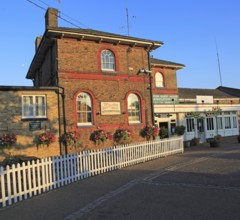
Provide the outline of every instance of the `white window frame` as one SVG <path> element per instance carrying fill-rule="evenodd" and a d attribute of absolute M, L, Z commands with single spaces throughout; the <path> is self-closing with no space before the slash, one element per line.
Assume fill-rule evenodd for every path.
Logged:
<path fill-rule="evenodd" d="M 219 116 L 216 118 L 217 122 L 216 120 L 217 128 L 218 130 L 222 130 L 223 128 L 223 117 L 221 116 Z"/>
<path fill-rule="evenodd" d="M 23 119 L 40 118 L 47 118 L 46 111 L 47 111 L 46 96 L 44 95 L 22 95 L 22 117 Z M 32 103 L 25 103 L 25 101 L 24 101 L 26 97 L 31 97 L 32 99 Z M 43 98 L 44 102 L 42 104 L 38 104 L 36 100 L 38 99 L 36 98 Z M 43 112 L 40 116 L 38 112 L 39 107 L 41 107 L 43 108 L 42 111 Z M 27 114 L 26 111 L 32 111 L 32 114 Z"/>
<path fill-rule="evenodd" d="M 224 126 L 225 124 L 224 128 L 227 130 L 232 129 L 231 116 L 229 115 L 230 116 L 225 116 L 224 119 Z"/>
<path fill-rule="evenodd" d="M 104 50 L 102 50 L 101 55 L 101 70 L 104 71 L 114 72 L 116 69 L 116 61 L 114 53 L 110 50 L 106 49 Z"/>
<path fill-rule="evenodd" d="M 207 131 L 214 131 L 215 128 L 214 123 L 214 118 L 212 117 L 207 117 L 206 120 L 207 128 L 206 126 Z"/>
<path fill-rule="evenodd" d="M 85 92 L 80 92 L 77 96 L 76 101 L 76 105 L 77 121 L 77 126 L 92 126 L 93 124 L 93 105 L 92 98 L 90 94 Z M 87 99 L 86 106 L 90 105 L 91 110 L 78 110 L 78 103 L 80 100 L 79 96 L 81 95 L 82 94 L 86 95 L 89 100 L 88 101 Z M 84 112 L 85 114 L 86 119 L 85 121 L 87 122 L 79 122 L 79 115 L 77 114 L 82 114 L 82 117 Z M 91 120 L 88 123 L 87 120 L 90 113 Z"/>
<path fill-rule="evenodd" d="M 194 122 L 194 118 L 186 118 L 187 132 L 190 132 L 188 133 L 193 132 L 194 132 L 195 128 Z"/>
<path fill-rule="evenodd" d="M 238 126 L 238 117 L 234 115 L 233 116 L 232 120 L 233 118 L 233 128 L 237 128 Z"/>

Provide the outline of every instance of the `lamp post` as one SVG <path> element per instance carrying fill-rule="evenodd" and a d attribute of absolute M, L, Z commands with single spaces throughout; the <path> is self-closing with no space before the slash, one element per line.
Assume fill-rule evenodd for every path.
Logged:
<path fill-rule="evenodd" d="M 150 97 L 151 113 L 151 117 L 152 125 L 156 124 L 155 123 L 154 116 L 154 108 L 153 101 L 152 86 L 152 71 L 144 69 L 145 68 L 141 68 L 138 73 L 138 75 L 141 74 L 147 75 L 149 78 L 149 83 Z"/>

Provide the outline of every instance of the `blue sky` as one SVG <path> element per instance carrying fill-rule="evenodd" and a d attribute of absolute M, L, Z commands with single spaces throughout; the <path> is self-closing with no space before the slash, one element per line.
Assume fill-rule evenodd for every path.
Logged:
<path fill-rule="evenodd" d="M 74 23 L 82 28 L 87 28 L 119 34 L 127 35 L 127 28 L 126 9 L 128 6 L 128 11 L 130 27 L 129 31 L 131 36 L 136 37 L 162 41 L 164 45 L 152 53 L 153 57 L 183 64 L 187 67 L 177 72 L 178 87 L 195 88 L 215 88 L 220 86 L 220 81 L 216 48 L 216 42 L 218 50 L 222 80 L 222 85 L 229 87 L 240 88 L 240 69 L 238 65 L 240 61 L 240 0 L 234 0 L 133 0 L 61 0 L 59 7 L 58 0 L 30 0 L 43 8 L 51 7 L 60 8 L 62 15 L 66 19 Z M 44 16 L 45 11 L 26 0 L 2 1 L 0 17 L 1 22 L 0 37 L 0 53 L 1 67 L 0 72 L 1 78 L 0 85 L 13 85 L 32 86 L 31 80 L 26 80 L 25 77 L 33 57 L 35 48 L 34 44 L 36 36 L 43 35 L 45 26 Z M 59 26 L 72 27 L 69 23 L 59 20 Z"/>

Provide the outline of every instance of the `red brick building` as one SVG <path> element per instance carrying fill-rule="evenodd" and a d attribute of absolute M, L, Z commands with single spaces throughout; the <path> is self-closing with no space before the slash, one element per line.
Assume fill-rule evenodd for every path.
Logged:
<path fill-rule="evenodd" d="M 120 128 L 129 129 L 132 133 L 132 142 L 145 140 L 140 135 L 141 130 L 147 125 L 151 125 L 154 123 L 152 90 L 157 90 L 156 84 L 152 81 L 150 69 L 155 65 L 156 72 L 154 72 L 153 78 L 155 81 L 156 73 L 161 73 L 160 79 L 164 78 L 165 86 L 161 93 L 166 93 L 177 94 L 176 71 L 176 65 L 182 69 L 183 65 L 154 59 L 150 59 L 150 52 L 162 46 L 163 42 L 143 39 L 86 29 L 66 28 L 58 27 L 57 10 L 50 7 L 45 15 L 46 27 L 44 35 L 36 40 L 36 53 L 33 59 L 27 75 L 27 79 L 32 79 L 35 87 L 42 86 L 56 86 L 62 88 L 61 103 L 61 131 L 78 130 L 81 134 L 84 146 L 88 148 L 94 146 L 90 138 L 91 134 L 96 130 L 101 129 L 112 133 Z"/>

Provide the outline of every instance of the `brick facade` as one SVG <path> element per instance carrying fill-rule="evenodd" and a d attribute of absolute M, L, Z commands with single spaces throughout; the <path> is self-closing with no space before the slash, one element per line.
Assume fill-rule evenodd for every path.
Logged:
<path fill-rule="evenodd" d="M 149 84 L 149 78 L 145 76 L 141 76 L 137 75 L 140 68 L 144 67 L 148 68 L 148 55 L 144 48 L 136 47 L 129 49 L 129 46 L 123 45 L 116 45 L 104 43 L 99 43 L 87 41 L 81 41 L 69 39 L 61 39 L 57 41 L 58 49 L 58 73 L 59 85 L 65 88 L 65 98 L 67 130 L 75 129 L 79 131 L 82 137 L 84 147 L 87 148 L 95 147 L 89 139 L 92 132 L 98 129 L 103 129 L 112 133 L 119 128 L 129 128 L 133 133 L 133 142 L 144 140 L 139 134 L 142 128 L 147 124 L 151 124 L 151 114 Z M 93 118 L 94 122 L 93 126 L 87 127 L 77 127 L 76 117 L 76 97 L 81 92 L 86 92 L 91 95 L 93 102 Z M 142 123 L 137 125 L 129 125 L 127 111 L 127 97 L 130 92 L 137 94 L 140 98 L 141 102 L 142 116 Z M 114 73 L 102 72 L 100 64 L 101 60 L 100 54 L 103 49 L 109 49 L 114 53 L 116 60 L 116 70 Z M 120 102 L 121 115 L 101 115 L 101 102 Z M 108 145 L 113 145 L 109 141 Z"/>
<path fill-rule="evenodd" d="M 31 87 L 2 87 L 1 85 L 0 90 L 0 130 L 0 134 L 8 132 L 14 133 L 17 137 L 17 142 L 11 148 L 7 148 L 1 149 L 0 154 L 0 162 L 6 157 L 10 156 L 10 154 L 14 156 L 33 156 L 41 158 L 51 155 L 59 155 L 60 151 L 58 141 L 48 147 L 42 148 L 35 145 L 33 141 L 35 136 L 46 131 L 52 131 L 58 140 L 58 103 L 57 94 L 55 93 L 55 89 L 38 89 Z M 42 120 L 32 119 L 30 120 L 22 118 L 22 95 L 45 95 L 47 102 L 47 119 Z M 31 131 L 29 128 L 29 124 L 32 122 L 40 122 L 42 128 L 41 130 Z"/>

